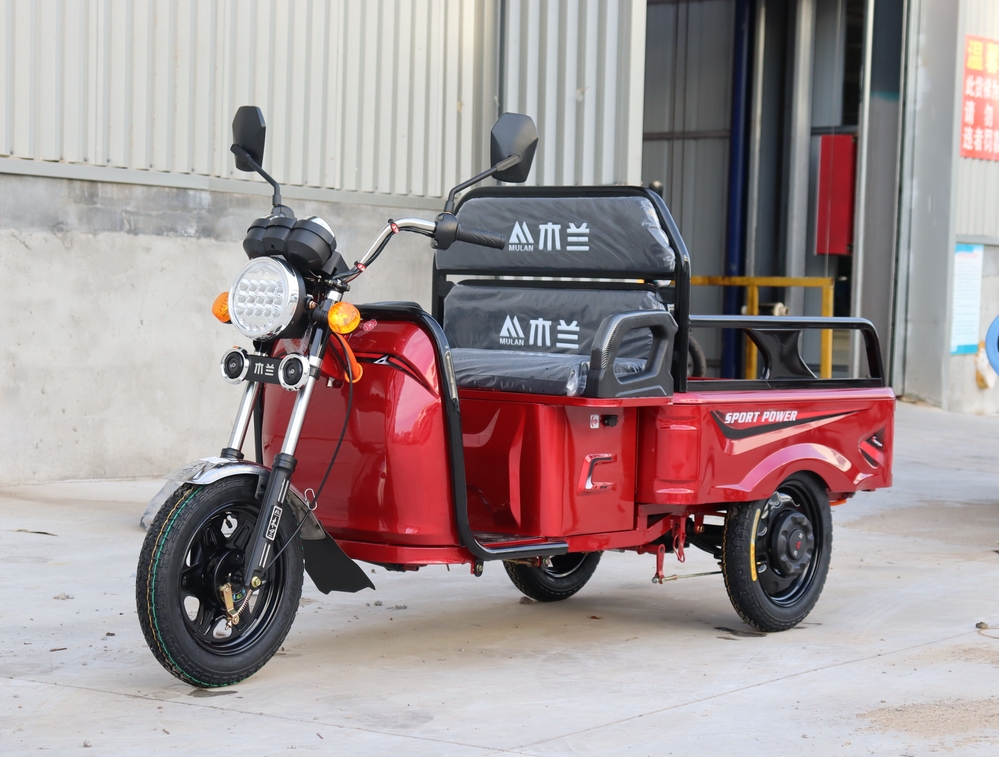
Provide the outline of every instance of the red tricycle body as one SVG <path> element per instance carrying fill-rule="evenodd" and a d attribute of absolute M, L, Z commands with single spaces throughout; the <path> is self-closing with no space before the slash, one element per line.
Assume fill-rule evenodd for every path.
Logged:
<path fill-rule="evenodd" d="M 363 367 L 362 378 L 350 388 L 332 359 L 326 363 L 303 431 L 295 482 L 300 490 L 317 489 L 342 429 L 349 399 L 352 409 L 340 452 L 315 514 L 328 533 L 355 559 L 407 569 L 435 563 L 475 563 L 479 558 L 461 536 L 464 518 L 479 543 L 490 548 L 561 543 L 572 553 L 640 548 L 666 535 L 681 519 L 698 529 L 703 515 L 722 514 L 734 503 L 766 499 L 792 474 L 807 471 L 820 479 L 834 505 L 859 491 L 890 486 L 894 395 L 888 388 L 715 390 L 713 380 L 689 381 L 685 392 L 662 398 L 599 398 L 545 396 L 478 389 L 457 389 L 460 412 L 448 413 L 446 346 L 439 344 L 431 321 L 390 306 L 362 309 L 363 326 L 351 335 L 350 345 Z M 294 395 L 269 385 L 265 396 L 264 453 L 266 465 L 281 446 Z M 301 346 L 289 339 L 273 353 L 298 351 Z"/>

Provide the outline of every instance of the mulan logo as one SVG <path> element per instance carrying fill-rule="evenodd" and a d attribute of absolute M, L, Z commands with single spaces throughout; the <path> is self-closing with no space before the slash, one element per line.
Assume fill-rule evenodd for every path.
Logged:
<path fill-rule="evenodd" d="M 499 341 L 501 345 L 516 346 L 523 346 L 525 337 L 524 332 L 516 316 L 511 316 L 507 315 L 500 333 Z"/>
<path fill-rule="evenodd" d="M 533 252 L 535 242 L 530 230 L 526 222 L 515 222 L 513 229 L 510 235 L 507 250 L 514 252 Z"/>
<path fill-rule="evenodd" d="M 589 239 L 590 229 L 587 223 L 569 223 L 567 227 L 563 224 L 549 222 L 537 224 L 537 251 L 560 252 L 564 250 L 570 252 L 589 252 Z M 535 236 L 526 222 L 516 221 L 509 236 L 507 252 L 535 252 Z"/>

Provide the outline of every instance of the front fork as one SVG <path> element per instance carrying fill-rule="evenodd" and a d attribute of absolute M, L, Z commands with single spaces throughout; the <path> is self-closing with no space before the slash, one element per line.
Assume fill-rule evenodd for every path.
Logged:
<path fill-rule="evenodd" d="M 285 511 L 285 500 L 297 462 L 295 454 L 313 392 L 318 379 L 329 336 L 328 326 L 323 321 L 314 331 L 309 350 L 309 377 L 296 396 L 281 452 L 275 455 L 270 476 L 265 489 L 259 516 L 257 520 L 244 570 L 243 583 L 246 589 L 257 589 L 262 585 L 265 572 L 274 557 L 274 545 L 281 519 Z M 222 453 L 223 457 L 242 458 L 241 449 L 261 387 L 258 382 L 250 382 L 244 391 L 228 446 Z"/>

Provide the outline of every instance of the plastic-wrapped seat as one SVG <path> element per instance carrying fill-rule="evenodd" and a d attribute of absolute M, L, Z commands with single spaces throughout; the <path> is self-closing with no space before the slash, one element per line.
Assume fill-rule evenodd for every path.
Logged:
<path fill-rule="evenodd" d="M 452 347 L 452 360 L 458 387 L 565 396 L 585 395 L 594 337 L 605 319 L 614 314 L 638 311 L 664 311 L 665 307 L 653 291 L 629 289 L 592 290 L 518 286 L 497 286 L 497 282 L 476 282 L 455 285 L 445 300 L 445 332 Z M 653 340 L 648 328 L 626 333 L 614 364 L 615 375 L 632 376 L 644 370 Z"/>
<path fill-rule="evenodd" d="M 574 397 L 585 395 L 590 364 L 588 357 L 559 354 L 545 354 L 472 349 L 452 349 L 452 359 L 457 385 L 462 388 L 493 389 L 501 391 Z M 623 358 L 614 361 L 614 372 L 619 378 L 639 374 L 645 367 L 647 361 Z"/>

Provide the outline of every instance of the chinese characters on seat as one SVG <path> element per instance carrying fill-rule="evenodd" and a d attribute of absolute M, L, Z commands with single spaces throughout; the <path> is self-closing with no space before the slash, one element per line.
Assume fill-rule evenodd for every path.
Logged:
<path fill-rule="evenodd" d="M 560 252 L 564 250 L 568 252 L 589 252 L 589 238 L 590 230 L 587 222 L 562 224 L 549 221 L 537 224 L 537 252 Z M 516 221 L 509 236 L 508 250 L 514 252 L 535 252 L 535 235 L 527 221 Z M 565 245 L 563 248 L 563 235 L 565 240 Z"/>
<path fill-rule="evenodd" d="M 542 317 L 528 319 L 529 331 L 526 341 L 526 345 L 542 348 L 552 348 L 552 329 L 555 319 L 547 319 Z M 562 349 L 577 350 L 579 343 L 579 336 L 580 328 L 576 320 L 568 322 L 559 318 L 555 331 L 555 346 Z M 503 346 L 510 346 L 521 347 L 525 346 L 525 333 L 516 315 L 507 315 L 500 331 L 499 338 L 499 344 Z"/>

